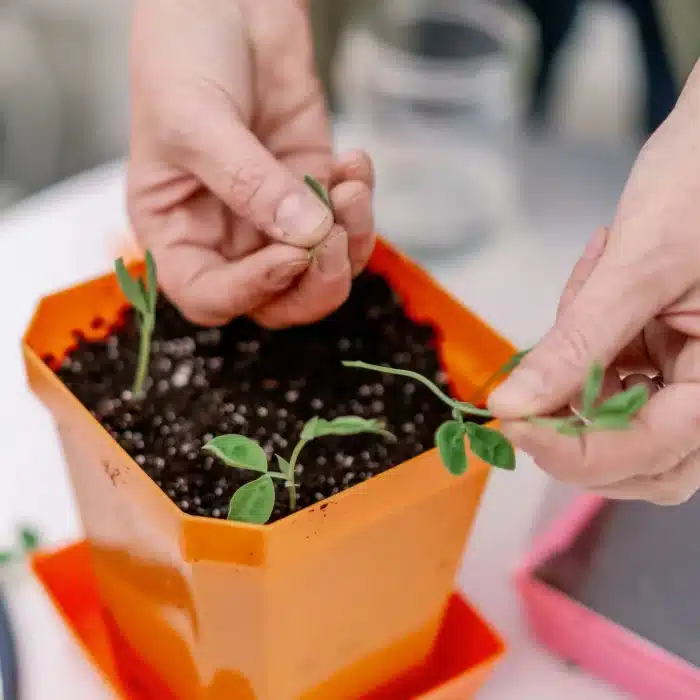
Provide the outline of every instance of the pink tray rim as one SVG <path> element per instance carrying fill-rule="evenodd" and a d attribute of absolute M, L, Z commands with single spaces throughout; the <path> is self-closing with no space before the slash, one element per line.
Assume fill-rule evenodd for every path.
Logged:
<path fill-rule="evenodd" d="M 587 494 L 577 499 L 541 536 L 535 539 L 533 546 L 515 572 L 515 579 L 525 610 L 527 620 L 536 638 L 550 651 L 578 665 L 597 676 L 643 700 L 698 700 L 700 696 L 700 669 L 683 659 L 597 613 L 536 578 L 535 572 L 550 556 L 565 550 L 588 524 L 606 502 L 603 498 Z"/>

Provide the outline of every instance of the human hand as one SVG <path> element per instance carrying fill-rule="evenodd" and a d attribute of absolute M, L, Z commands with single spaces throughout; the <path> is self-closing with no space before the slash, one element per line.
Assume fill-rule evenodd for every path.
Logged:
<path fill-rule="evenodd" d="M 372 209 L 373 171 L 368 156 L 355 152 L 333 162 L 330 133 L 321 89 L 314 74 L 312 45 L 305 2 L 289 0 L 137 0 L 132 39 L 132 127 L 129 166 L 128 208 L 138 244 L 153 251 L 163 291 L 191 321 L 204 325 L 220 325 L 239 315 L 249 315 L 264 326 L 275 327 L 313 322 L 334 311 L 348 296 L 352 277 L 364 267 L 374 246 Z M 335 211 L 335 223 L 329 210 L 302 181 L 306 173 L 328 186 Z"/>
<path fill-rule="evenodd" d="M 562 481 L 579 484 L 610 498 L 642 499 L 661 504 L 679 504 L 693 495 L 700 486 L 700 162 L 698 155 L 700 140 L 700 69 L 695 69 L 674 112 L 642 149 L 621 198 L 612 225 L 597 232 L 573 271 L 563 294 L 555 324 L 503 385 L 490 396 L 489 409 L 504 420 L 502 430 L 516 445 L 530 454 L 540 467 Z M 605 394 L 611 394 L 636 383 L 645 383 L 653 395 L 627 431 L 591 432 L 574 439 L 521 419 L 532 415 L 561 414 L 579 392 L 592 361 L 606 366 Z M 650 377 L 661 375 L 664 386 Z"/>

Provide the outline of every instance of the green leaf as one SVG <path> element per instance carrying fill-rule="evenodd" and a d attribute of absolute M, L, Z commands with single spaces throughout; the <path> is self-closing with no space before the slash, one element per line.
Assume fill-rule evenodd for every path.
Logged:
<path fill-rule="evenodd" d="M 577 422 L 567 422 L 563 421 L 555 426 L 556 432 L 562 435 L 572 437 L 576 437 L 581 435 L 587 431 L 587 426 Z"/>
<path fill-rule="evenodd" d="M 603 366 L 598 363 L 593 363 L 590 369 L 585 382 L 582 394 L 582 414 L 588 418 L 593 415 L 593 410 L 602 390 L 605 373 Z"/>
<path fill-rule="evenodd" d="M 304 181 L 325 204 L 333 213 L 333 206 L 328 192 L 324 186 L 311 176 L 305 174 Z"/>
<path fill-rule="evenodd" d="M 318 437 L 317 432 L 317 426 L 321 419 L 317 416 L 314 416 L 306 422 L 302 430 L 300 438 L 303 441 L 307 442 L 312 440 Z"/>
<path fill-rule="evenodd" d="M 7 550 L 3 551 L 0 551 L 0 567 L 5 566 L 11 563 L 15 558 L 15 553 L 12 551 Z"/>
<path fill-rule="evenodd" d="M 268 469 L 267 457 L 263 449 L 254 441 L 244 436 L 231 434 L 215 437 L 205 445 L 202 449 L 212 454 L 228 466 L 266 473 Z"/>
<path fill-rule="evenodd" d="M 521 362 L 524 357 L 530 352 L 531 348 L 527 348 L 517 353 L 507 362 L 499 369 L 499 374 L 508 374 L 514 370 Z"/>
<path fill-rule="evenodd" d="M 279 455 L 275 455 L 278 463 L 279 470 L 289 481 L 293 481 L 294 476 L 292 467 L 290 463 L 285 459 Z"/>
<path fill-rule="evenodd" d="M 136 310 L 144 316 L 148 315 L 148 305 L 146 297 L 143 293 L 142 288 L 138 281 L 131 276 L 126 268 L 123 259 L 120 258 L 115 261 L 115 271 L 120 288 L 127 299 Z"/>
<path fill-rule="evenodd" d="M 592 416 L 597 420 L 603 417 L 619 417 L 632 418 L 642 409 L 649 399 L 649 392 L 646 386 L 640 384 L 614 395 L 599 405 Z"/>
<path fill-rule="evenodd" d="M 253 524 L 263 524 L 268 521 L 273 511 L 275 502 L 275 490 L 273 480 L 266 474 L 243 486 L 234 493 L 229 505 L 228 519 L 234 521 L 245 522 Z"/>
<path fill-rule="evenodd" d="M 384 429 L 384 425 L 381 421 L 374 419 L 366 419 L 356 416 L 342 416 L 330 421 L 316 417 L 309 420 L 302 431 L 301 439 L 307 441 L 326 436 L 346 436 L 367 433 L 380 434 L 395 439 L 393 435 Z"/>
<path fill-rule="evenodd" d="M 594 419 L 588 429 L 591 430 L 629 430 L 632 426 L 629 418 L 623 416 L 611 415 L 606 416 L 601 416 Z"/>
<path fill-rule="evenodd" d="M 465 473 L 467 469 L 468 463 L 465 445 L 465 425 L 457 421 L 451 420 L 443 423 L 436 432 L 435 437 L 435 442 L 438 449 L 441 460 L 450 473 L 457 476 Z"/>
<path fill-rule="evenodd" d="M 158 290 L 157 273 L 155 262 L 151 253 L 148 249 L 145 254 L 147 283 L 147 290 L 146 297 L 149 309 L 151 314 L 155 314 Z"/>
<path fill-rule="evenodd" d="M 20 540 L 23 548 L 26 553 L 32 552 L 37 549 L 40 543 L 40 537 L 37 530 L 29 526 L 20 527 Z"/>
<path fill-rule="evenodd" d="M 465 429 L 470 441 L 470 446 L 473 453 L 487 463 L 499 468 L 509 470 L 515 469 L 515 453 L 513 447 L 506 437 L 497 431 L 478 424 L 469 422 L 465 424 Z"/>

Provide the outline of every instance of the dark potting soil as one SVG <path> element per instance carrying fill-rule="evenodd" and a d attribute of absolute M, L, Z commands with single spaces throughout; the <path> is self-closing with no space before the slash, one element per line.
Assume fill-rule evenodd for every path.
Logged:
<path fill-rule="evenodd" d="M 138 331 L 132 311 L 126 312 L 124 320 L 103 342 L 86 342 L 83 337 L 57 373 L 62 380 L 166 494 L 186 513 L 226 519 L 229 500 L 236 488 L 257 475 L 227 467 L 201 451 L 203 444 L 214 436 L 235 432 L 256 439 L 271 457 L 275 452 L 289 459 L 304 423 L 315 414 L 329 420 L 342 414 L 382 419 L 398 439 L 394 444 L 377 435 L 321 438 L 305 446 L 298 467 L 298 507 L 308 506 L 367 479 L 432 447 L 436 429 L 450 412 L 421 384 L 398 377 L 342 367 L 341 360 L 359 360 L 417 371 L 450 392 L 436 352 L 434 330 L 409 319 L 385 279 L 365 271 L 355 282 L 349 299 L 333 316 L 311 326 L 271 332 L 239 318 L 219 329 L 202 329 L 190 323 L 165 299 L 159 299 L 153 343 L 148 394 L 142 402 L 133 401 L 130 393 L 138 350 Z M 273 521 L 289 513 L 286 490 L 278 484 Z"/>
<path fill-rule="evenodd" d="M 699 493 L 680 506 L 666 507 L 632 501 L 608 502 L 567 549 L 544 563 L 537 572 L 538 578 L 615 623 L 645 638 L 700 668 L 700 609 L 697 592 L 700 581 L 700 497 Z"/>

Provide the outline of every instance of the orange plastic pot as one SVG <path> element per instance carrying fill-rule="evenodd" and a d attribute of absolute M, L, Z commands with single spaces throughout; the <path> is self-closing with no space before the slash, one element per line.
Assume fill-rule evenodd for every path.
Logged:
<path fill-rule="evenodd" d="M 123 700 L 174 700 L 174 695 L 142 660 L 125 639 L 104 606 L 95 578 L 88 546 L 83 542 L 56 551 L 37 554 L 32 561 L 34 572 L 74 639 L 117 697 Z M 427 659 L 364 695 L 358 700 L 472 700 L 504 652 L 503 641 L 460 594 L 452 594 L 435 643 Z"/>
<path fill-rule="evenodd" d="M 469 472 L 457 479 L 446 472 L 434 450 L 270 525 L 257 526 L 184 515 L 94 419 L 44 361 L 60 362 L 75 344 L 75 331 L 97 339 L 118 319 L 126 303 L 112 274 L 43 299 L 24 338 L 24 352 L 30 385 L 55 417 L 104 602 L 122 635 L 179 700 L 349 700 L 357 698 L 426 658 L 434 642 L 453 589 L 454 579 L 487 477 L 488 466 L 472 456 Z M 387 278 L 415 320 L 431 322 L 437 328 L 442 359 L 458 396 L 466 398 L 514 353 L 512 347 L 443 290 L 416 265 L 380 242 L 370 267 Z"/>

